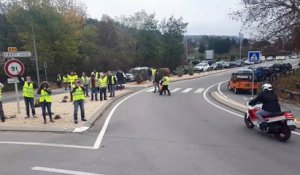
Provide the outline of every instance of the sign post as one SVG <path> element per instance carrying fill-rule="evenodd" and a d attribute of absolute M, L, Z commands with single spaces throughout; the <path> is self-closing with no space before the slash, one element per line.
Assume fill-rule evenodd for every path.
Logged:
<path fill-rule="evenodd" d="M 7 61 L 4 66 L 4 70 L 7 76 L 12 77 L 14 77 L 9 79 L 8 78 L 8 83 L 14 83 L 16 95 L 17 106 L 18 114 L 20 114 L 19 94 L 18 89 L 18 85 L 19 81 L 17 80 L 17 76 L 20 75 L 22 76 L 23 75 L 25 71 L 25 67 L 23 63 L 20 61 L 16 59 L 12 59 L 8 61 Z"/>
<path fill-rule="evenodd" d="M 255 63 L 257 62 L 261 61 L 260 60 L 260 55 L 261 55 L 260 51 L 249 51 L 248 54 L 248 58 L 249 62 L 250 62 L 254 63 L 253 65 L 252 72 L 252 98 L 254 95 L 254 86 L 255 72 Z"/>

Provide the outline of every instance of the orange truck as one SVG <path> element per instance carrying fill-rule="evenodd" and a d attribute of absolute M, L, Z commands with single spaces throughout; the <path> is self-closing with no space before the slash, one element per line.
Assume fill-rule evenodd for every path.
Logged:
<path fill-rule="evenodd" d="M 228 84 L 228 89 L 233 91 L 236 95 L 237 94 L 241 91 L 248 91 L 252 92 L 252 88 L 254 90 L 254 94 L 256 94 L 258 89 L 258 81 L 257 83 L 255 76 L 254 79 L 254 84 L 253 82 L 253 78 L 252 80 L 253 74 L 251 70 L 246 70 L 246 69 L 244 70 L 239 70 L 235 73 L 232 73 L 231 78 Z"/>

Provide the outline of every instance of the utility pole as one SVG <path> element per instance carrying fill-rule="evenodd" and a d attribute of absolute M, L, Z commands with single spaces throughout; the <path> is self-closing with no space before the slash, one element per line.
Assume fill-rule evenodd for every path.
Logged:
<path fill-rule="evenodd" d="M 240 53 L 239 58 L 241 62 L 242 60 L 242 45 L 243 35 L 240 31 L 239 34 L 239 55 Z"/>
<path fill-rule="evenodd" d="M 37 53 L 36 44 L 35 40 L 35 36 L 33 24 L 32 23 L 32 28 L 33 42 L 34 47 L 35 57 L 36 68 L 37 74 L 38 86 L 40 86 L 40 78 L 39 71 L 38 62 L 37 58 L 38 60 Z"/>
<path fill-rule="evenodd" d="M 187 36 L 187 31 L 186 29 L 186 34 L 185 47 L 186 59 L 188 63 L 188 44 L 187 41 L 188 43 L 187 39 L 188 41 Z"/>

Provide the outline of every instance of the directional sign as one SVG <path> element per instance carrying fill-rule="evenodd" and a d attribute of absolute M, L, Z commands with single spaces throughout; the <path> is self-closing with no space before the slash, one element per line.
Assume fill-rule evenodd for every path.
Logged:
<path fill-rule="evenodd" d="M 12 77 L 17 77 L 19 75 L 23 75 L 25 71 L 25 67 L 23 63 L 20 61 L 16 59 L 12 59 L 12 60 L 7 61 L 4 66 L 4 70 L 7 76 Z"/>
<path fill-rule="evenodd" d="M 8 78 L 7 81 L 8 85 L 9 84 L 19 83 L 19 80 L 16 78 Z"/>
<path fill-rule="evenodd" d="M 259 62 L 260 58 L 260 54 L 261 56 L 260 51 L 249 51 L 248 54 L 248 58 L 249 62 Z"/>
<path fill-rule="evenodd" d="M 20 51 L 18 52 L 3 52 L 3 57 L 6 58 L 10 58 L 25 57 L 31 57 L 31 52 L 27 51 Z"/>

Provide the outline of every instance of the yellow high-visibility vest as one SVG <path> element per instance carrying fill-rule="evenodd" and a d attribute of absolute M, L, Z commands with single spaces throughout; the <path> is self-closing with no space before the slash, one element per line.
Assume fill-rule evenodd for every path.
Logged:
<path fill-rule="evenodd" d="M 68 82 L 68 77 L 67 76 L 63 76 L 63 82 L 66 83 Z"/>
<path fill-rule="evenodd" d="M 39 101 L 42 102 L 46 101 L 47 102 L 52 102 L 52 98 L 51 95 L 46 92 L 46 91 L 42 89 L 41 92 L 40 98 Z"/>
<path fill-rule="evenodd" d="M 169 85 L 170 83 L 170 78 L 167 76 L 166 76 L 163 78 L 164 80 L 162 84 L 163 85 Z"/>
<path fill-rule="evenodd" d="M 100 88 L 104 88 L 107 87 L 107 79 L 108 81 L 107 76 L 104 77 L 99 79 L 99 86 Z"/>
<path fill-rule="evenodd" d="M 30 98 L 34 98 L 34 88 L 32 83 L 30 83 L 24 82 L 23 91 L 23 96 L 26 97 Z"/>
<path fill-rule="evenodd" d="M 73 97 L 73 101 L 75 101 L 84 100 L 85 98 L 83 89 L 80 87 L 79 87 L 75 90 L 76 91 L 72 93 Z"/>
<path fill-rule="evenodd" d="M 2 100 L 2 89 L 0 89 L 0 103 Z"/>

